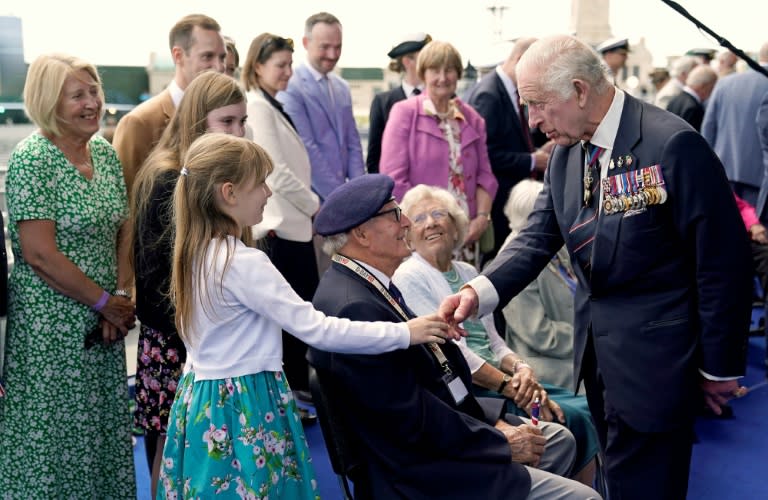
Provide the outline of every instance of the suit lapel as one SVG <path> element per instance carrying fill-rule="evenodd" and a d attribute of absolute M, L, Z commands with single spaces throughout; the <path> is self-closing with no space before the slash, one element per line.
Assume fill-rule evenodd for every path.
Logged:
<path fill-rule="evenodd" d="M 592 264 L 592 278 L 598 278 L 608 270 L 613 260 L 618 240 L 618 235 L 625 211 L 609 215 L 602 214 L 602 207 L 597 207 L 600 211 L 596 231 L 596 236 L 593 247 Z M 633 158 L 637 160 L 633 152 L 635 147 L 641 139 L 640 125 L 642 118 L 642 107 L 630 95 L 625 95 L 625 101 L 617 134 L 611 155 L 614 162 L 619 158 L 632 154 Z M 639 168 L 639 162 L 634 160 L 632 167 L 617 169 L 616 174 Z M 608 176 L 613 173 L 609 170 Z"/>
<path fill-rule="evenodd" d="M 321 83 L 315 80 L 314 76 L 305 66 L 301 66 L 297 71 L 301 78 L 305 92 L 317 103 L 327 117 L 328 120 L 332 127 L 336 130 L 337 126 L 335 118 L 335 113 L 331 106 L 329 98 L 321 87 Z"/>
<path fill-rule="evenodd" d="M 165 117 L 165 121 L 166 125 L 168 124 L 175 113 L 175 108 L 171 94 L 169 90 L 165 88 L 164 92 L 165 94 L 163 99 L 161 102 L 161 108 L 163 113 Z"/>

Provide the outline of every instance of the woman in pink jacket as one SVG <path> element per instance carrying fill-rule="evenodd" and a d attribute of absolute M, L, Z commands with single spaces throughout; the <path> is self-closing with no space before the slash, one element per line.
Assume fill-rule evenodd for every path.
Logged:
<path fill-rule="evenodd" d="M 473 245 L 489 226 L 491 204 L 496 193 L 498 184 L 491 170 L 486 143 L 486 132 L 484 120 L 476 111 L 455 96 L 457 83 L 462 73 L 461 56 L 451 44 L 433 40 L 423 48 L 417 60 L 417 72 L 425 84 L 425 93 L 394 104 L 384 131 L 379 172 L 391 176 L 395 182 L 394 195 L 398 200 L 412 187 L 421 183 L 448 189 L 471 218 L 466 242 Z"/>

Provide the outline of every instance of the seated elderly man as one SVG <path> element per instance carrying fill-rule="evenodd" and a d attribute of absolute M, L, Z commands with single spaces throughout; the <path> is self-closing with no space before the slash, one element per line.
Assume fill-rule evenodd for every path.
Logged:
<path fill-rule="evenodd" d="M 354 445 L 365 462 L 366 491 L 371 498 L 446 499 L 487 498 L 521 499 L 538 498 L 601 498 L 592 489 L 565 477 L 572 472 L 576 443 L 568 430 L 557 424 L 531 425 L 530 421 L 505 414 L 503 400 L 475 398 L 469 391 L 472 375 L 456 344 L 450 342 L 406 349 L 380 355 L 345 355 L 310 349 L 308 357 L 327 389 L 344 402 L 343 424 L 356 439 Z M 385 175 L 373 174 L 356 178 L 332 191 L 315 219 L 315 230 L 325 238 L 324 249 L 334 261 L 321 280 L 312 303 L 326 314 L 357 320 L 405 321 L 413 315 L 398 290 L 391 285 L 391 277 L 404 258 L 411 254 L 405 242 L 410 223 L 392 198 L 393 181 Z"/>
<path fill-rule="evenodd" d="M 509 349 L 497 331 L 492 316 L 481 319 L 466 319 L 462 325 L 469 335 L 458 345 L 470 369 L 473 384 L 471 390 L 475 396 L 507 399 L 506 410 L 519 416 L 527 416 L 535 399 L 539 397 L 542 420 L 564 423 L 575 438 L 577 447 L 574 478 L 588 485 L 593 484 L 595 472 L 595 457 L 599 450 L 597 434 L 584 396 L 573 396 L 573 390 L 539 382 L 538 375 L 519 354 Z M 443 298 L 458 291 L 464 284 L 479 275 L 473 266 L 454 258 L 456 250 L 461 248 L 468 226 L 468 218 L 451 193 L 444 189 L 425 185 L 416 185 L 403 196 L 401 207 L 411 221 L 411 228 L 408 234 L 409 247 L 413 250 L 412 256 L 398 268 L 392 279 L 414 312 L 420 314 L 434 312 Z"/>

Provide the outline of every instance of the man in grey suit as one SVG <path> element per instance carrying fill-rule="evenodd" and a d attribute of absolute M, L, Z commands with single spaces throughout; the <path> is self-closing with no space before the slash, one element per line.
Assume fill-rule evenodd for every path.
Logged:
<path fill-rule="evenodd" d="M 705 103 L 710 96 L 714 88 L 718 78 L 717 74 L 714 69 L 707 65 L 697 65 L 689 74 L 682 92 L 671 99 L 666 109 L 670 112 L 682 118 L 698 131 L 701 131 L 701 126 L 705 111 Z"/>
<path fill-rule="evenodd" d="M 702 124 L 701 132 L 719 157 L 725 168 L 726 174 L 736 194 L 753 206 L 757 205 L 758 192 L 763 181 L 762 155 L 755 122 L 756 112 L 764 95 L 768 92 L 768 77 L 754 70 L 750 69 L 744 72 L 728 76 L 719 81 L 709 100 Z M 768 41 L 761 48 L 759 54 L 759 63 L 768 70 Z"/>
<path fill-rule="evenodd" d="M 309 154 L 312 171 L 312 188 L 319 196 L 322 202 L 336 187 L 365 172 L 360 140 L 353 114 L 351 96 L 347 82 L 333 73 L 341 54 L 342 42 L 342 25 L 336 17 L 326 12 L 310 15 L 305 24 L 305 34 L 302 41 L 307 53 L 307 62 L 296 68 L 285 92 L 279 92 L 278 98 L 293 121 Z"/>
<path fill-rule="evenodd" d="M 699 407 L 705 403 L 717 414 L 729 399 L 744 394 L 736 379 L 744 374 L 751 307 L 751 264 L 746 232 L 719 160 L 703 138 L 681 119 L 657 107 L 637 100 L 611 84 L 596 52 L 571 35 L 540 39 L 530 47 L 517 66 L 520 95 L 529 106 L 529 121 L 557 143 L 544 176 L 544 186 L 525 227 L 499 254 L 487 269 L 458 293 L 445 299 L 439 311 L 443 319 L 460 322 L 472 314 L 484 315 L 506 302 L 535 278 L 563 244 L 567 245 L 577 280 L 574 314 L 574 377 L 585 382 L 588 401 L 604 452 L 609 498 L 674 500 L 686 497 L 693 438 L 693 423 Z"/>

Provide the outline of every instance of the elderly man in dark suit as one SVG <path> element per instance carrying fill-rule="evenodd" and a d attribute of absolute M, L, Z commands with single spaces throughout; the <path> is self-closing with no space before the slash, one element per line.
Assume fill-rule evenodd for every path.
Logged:
<path fill-rule="evenodd" d="M 470 371 L 456 344 L 449 342 L 372 356 L 334 354 L 310 348 L 309 359 L 323 382 L 333 381 L 337 397 L 345 402 L 343 425 L 358 439 L 355 444 L 364 460 L 369 495 L 374 498 L 445 499 L 488 498 L 522 499 L 531 498 L 600 498 L 594 491 L 580 483 L 554 475 L 571 473 L 575 447 L 572 435 L 559 424 L 541 423 L 537 428 L 510 415 L 506 420 L 500 400 L 477 400 L 467 391 L 471 384 Z M 411 253 L 404 240 L 411 223 L 401 212 L 392 195 L 394 182 L 386 175 L 368 174 L 336 189 L 328 198 L 315 219 L 316 232 L 325 236 L 324 249 L 333 255 L 333 263 L 321 281 L 312 303 L 326 314 L 358 320 L 404 321 L 412 315 L 399 292 L 389 281 L 401 261 Z"/>
<path fill-rule="evenodd" d="M 519 59 L 536 38 L 522 38 L 517 40 L 508 58 L 493 71 L 484 76 L 467 94 L 465 100 L 485 119 L 487 135 L 487 147 L 492 170 L 499 183 L 498 191 L 492 205 L 491 214 L 496 248 L 485 257 L 489 261 L 501 247 L 510 231 L 504 212 L 504 207 L 511 190 L 520 180 L 541 175 L 546 167 L 550 155 L 544 150 L 536 148 L 526 120 L 524 107 L 520 104 L 515 67 Z"/>
<path fill-rule="evenodd" d="M 531 126 L 537 126 L 557 143 L 545 175 L 544 186 L 526 227 L 498 256 L 484 273 L 441 304 L 440 315 L 457 322 L 473 314 L 483 316 L 510 299 L 534 279 L 563 244 L 567 245 L 578 280 L 575 298 L 574 352 L 576 380 L 585 380 L 588 400 L 606 457 L 609 497 L 627 499 L 679 499 L 686 498 L 695 414 L 704 400 L 717 414 L 730 398 L 744 394 L 736 379 L 744 374 L 751 305 L 751 267 L 747 237 L 721 164 L 700 134 L 674 115 L 627 95 L 611 84 L 595 51 L 573 37 L 559 36 L 539 40 L 522 56 L 517 68 L 521 98 L 529 104 Z"/>
<path fill-rule="evenodd" d="M 389 51 L 387 56 L 391 58 L 389 69 L 394 72 L 403 73 L 402 83 L 391 90 L 376 94 L 371 105 L 369 120 L 368 146 L 366 160 L 367 173 L 378 173 L 381 154 L 381 144 L 384 130 L 391 108 L 395 103 L 422 92 L 423 84 L 416 70 L 416 63 L 418 55 L 422 48 L 432 40 L 430 35 L 423 33 L 418 33 L 406 37 Z"/>
<path fill-rule="evenodd" d="M 707 65 L 699 65 L 692 70 L 689 74 L 682 92 L 673 98 L 668 104 L 666 109 L 671 112 L 682 118 L 698 131 L 700 131 L 705 111 L 704 103 L 710 96 L 714 88 L 718 78 L 717 74 L 714 69 Z"/>

